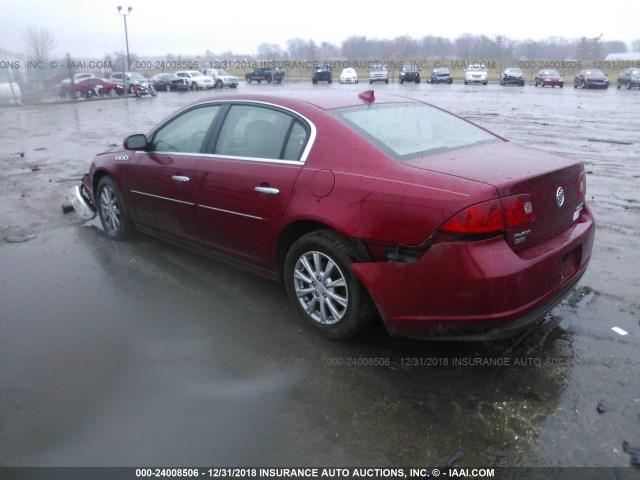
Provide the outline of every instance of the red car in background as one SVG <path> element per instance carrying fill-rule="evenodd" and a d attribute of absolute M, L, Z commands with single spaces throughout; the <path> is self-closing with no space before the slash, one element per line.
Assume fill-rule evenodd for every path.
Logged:
<path fill-rule="evenodd" d="M 115 83 L 104 79 L 94 77 L 82 80 L 72 85 L 69 83 L 67 86 L 67 94 L 77 97 L 91 98 L 95 96 L 109 96 L 113 97 L 117 96 L 124 95 L 125 90 L 122 84 Z"/>
<path fill-rule="evenodd" d="M 306 323 L 326 337 L 345 338 L 360 332 L 380 315 L 390 335 L 425 338 L 487 339 L 508 336 L 536 323 L 571 290 L 585 271 L 591 256 L 595 225 L 586 201 L 586 177 L 583 162 L 515 145 L 463 119 L 423 102 L 387 94 L 301 91 L 276 95 L 237 95 L 215 98 L 188 106 L 147 133 L 126 137 L 124 147 L 96 156 L 81 184 L 75 188 L 72 204 L 83 217 L 92 218 L 97 210 L 106 235 L 120 241 L 137 229 L 282 282 L 294 308 Z"/>
<path fill-rule="evenodd" d="M 555 70 L 547 70 L 540 70 L 534 78 L 534 87 L 542 86 L 541 87 L 549 86 L 553 87 L 558 86 L 563 89 L 564 84 L 564 80 L 562 76 Z"/>

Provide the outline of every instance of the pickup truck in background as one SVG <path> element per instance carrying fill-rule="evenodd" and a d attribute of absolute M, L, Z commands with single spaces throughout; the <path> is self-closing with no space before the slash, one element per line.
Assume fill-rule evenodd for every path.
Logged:
<path fill-rule="evenodd" d="M 250 72 L 245 74 L 245 78 L 248 83 L 251 83 L 252 81 L 256 81 L 260 84 L 263 80 L 268 83 L 272 83 L 281 84 L 286 72 L 278 69 L 274 70 L 270 68 L 255 68 Z"/>

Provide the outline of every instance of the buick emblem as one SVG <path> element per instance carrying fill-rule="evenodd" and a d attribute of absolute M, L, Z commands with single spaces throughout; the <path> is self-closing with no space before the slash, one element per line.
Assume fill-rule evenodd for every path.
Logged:
<path fill-rule="evenodd" d="M 556 192 L 556 202 L 559 208 L 564 204 L 565 198 L 564 189 L 561 187 L 559 187 Z"/>

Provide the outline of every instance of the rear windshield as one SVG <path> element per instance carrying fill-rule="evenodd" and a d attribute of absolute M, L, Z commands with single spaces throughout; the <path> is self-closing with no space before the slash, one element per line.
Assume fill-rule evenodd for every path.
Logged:
<path fill-rule="evenodd" d="M 385 105 L 369 105 L 333 110 L 333 114 L 385 152 L 400 161 L 488 143 L 492 143 L 501 141 L 498 137 L 460 118 L 431 106 L 420 104 L 387 104 Z"/>

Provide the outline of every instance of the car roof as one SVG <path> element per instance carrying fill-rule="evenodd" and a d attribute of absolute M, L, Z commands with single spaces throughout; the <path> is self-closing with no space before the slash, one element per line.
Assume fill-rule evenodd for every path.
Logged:
<path fill-rule="evenodd" d="M 251 101 L 271 103 L 295 110 L 305 105 L 315 107 L 322 110 L 326 110 L 371 104 L 369 102 L 358 95 L 363 92 L 317 91 L 284 91 L 267 94 L 238 94 L 226 95 L 223 97 L 214 97 L 195 103 L 197 104 L 215 101 Z M 373 104 L 410 103 L 416 104 L 425 103 L 406 97 L 382 93 L 374 92 L 375 99 Z"/>

